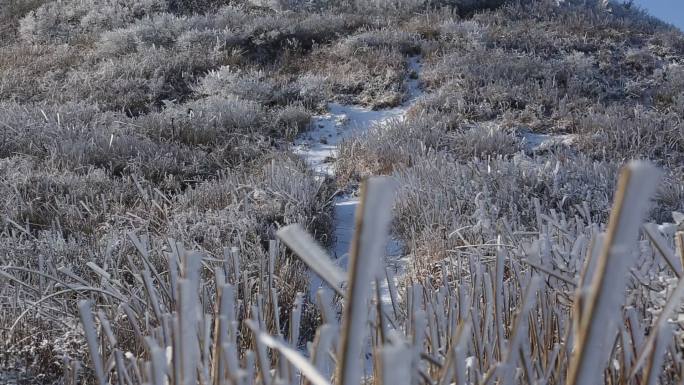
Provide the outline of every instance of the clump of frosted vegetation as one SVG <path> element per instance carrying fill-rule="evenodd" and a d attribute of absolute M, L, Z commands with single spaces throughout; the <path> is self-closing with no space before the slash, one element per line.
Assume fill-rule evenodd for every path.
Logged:
<path fill-rule="evenodd" d="M 313 106 L 318 106 L 323 101 L 327 99 L 332 93 L 330 82 L 331 82 L 327 77 L 313 73 L 307 73 L 298 77 L 294 83 L 295 87 L 298 91 L 298 96 L 306 105 Z"/>
<path fill-rule="evenodd" d="M 217 70 L 209 72 L 200 82 L 198 86 L 195 88 L 195 92 L 202 95 L 234 95 L 243 99 L 256 101 L 262 103 L 270 103 L 281 98 L 277 87 L 264 71 L 241 71 L 233 69 L 228 65 Z"/>
<path fill-rule="evenodd" d="M 439 33 L 448 39 L 452 39 L 455 41 L 465 41 L 471 44 L 479 44 L 483 36 L 485 30 L 477 21 L 469 20 L 465 21 L 450 19 L 443 22 L 439 25 Z"/>
<path fill-rule="evenodd" d="M 232 135 L 239 135 L 264 126 L 263 119 L 265 115 L 258 103 L 233 97 L 226 98 L 215 96 L 188 103 L 181 106 L 168 106 L 162 112 L 150 114 L 137 120 L 145 130 L 149 130 L 149 135 L 166 137 L 177 140 L 183 143 L 196 145 L 230 141 Z"/>
<path fill-rule="evenodd" d="M 344 49 L 351 54 L 360 50 L 364 50 L 382 48 L 396 50 L 405 55 L 417 54 L 420 50 L 418 42 L 418 35 L 403 31 L 397 31 L 386 28 L 384 29 L 365 32 L 354 36 L 346 40 Z"/>
<path fill-rule="evenodd" d="M 91 0 L 79 1 L 53 2 L 48 2 L 26 16 L 21 21 L 19 31 L 21 36 L 28 41 L 36 43 L 41 42 L 67 42 L 90 35 L 94 35 L 104 31 L 122 27 L 147 15 L 164 11 L 168 5 L 165 0 L 120 1 L 102 0 Z"/>

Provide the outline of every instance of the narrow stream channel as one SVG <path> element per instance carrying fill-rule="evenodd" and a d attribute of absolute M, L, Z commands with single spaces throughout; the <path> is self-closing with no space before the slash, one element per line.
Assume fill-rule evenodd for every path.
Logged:
<path fill-rule="evenodd" d="M 322 176 L 334 176 L 339 144 L 344 140 L 363 134 L 373 126 L 385 124 L 394 119 L 403 120 L 410 108 L 422 94 L 419 77 L 422 68 L 421 57 L 412 55 L 408 60 L 408 71 L 405 78 L 405 85 L 407 92 L 407 99 L 400 105 L 393 108 L 373 110 L 361 106 L 332 103 L 328 105 L 328 113 L 312 118 L 312 129 L 300 135 L 294 142 L 294 152 L 302 157 L 315 172 Z M 358 205 L 357 190 L 345 195 L 336 197 L 334 203 L 333 240 L 329 251 L 340 267 L 346 269 L 352 236 L 354 231 L 354 216 Z M 397 276 L 403 269 L 401 260 L 403 244 L 394 237 L 388 242 L 386 257 Z M 314 295 L 322 283 L 316 275 L 311 273 L 310 296 Z M 382 290 L 384 302 L 389 302 L 388 284 L 384 282 Z"/>

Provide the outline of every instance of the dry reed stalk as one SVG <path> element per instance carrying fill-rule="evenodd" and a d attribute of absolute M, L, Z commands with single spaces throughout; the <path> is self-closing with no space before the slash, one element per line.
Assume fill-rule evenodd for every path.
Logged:
<path fill-rule="evenodd" d="M 496 348 L 497 346 L 498 356 L 499 360 L 503 360 L 505 346 L 504 345 L 505 334 L 503 321 L 504 305 L 503 307 L 504 275 L 504 266 L 506 255 L 505 249 L 501 247 L 497 247 L 497 254 L 495 270 L 494 272 L 495 276 L 494 287 L 494 307 L 496 327 L 497 343 Z M 498 244 L 501 244 L 501 240 L 499 237 Z"/>
<path fill-rule="evenodd" d="M 675 243 L 680 260 L 681 265 L 684 266 L 684 231 L 678 231 L 675 235 Z"/>
<path fill-rule="evenodd" d="M 401 340 L 399 336 L 394 336 L 393 341 L 384 345 L 378 352 L 381 357 L 382 365 L 382 371 L 378 383 L 388 385 L 411 385 L 412 366 L 407 363 L 411 362 L 413 353 L 412 349 L 405 341 Z"/>
<path fill-rule="evenodd" d="M 681 261 L 677 262 L 675 259 L 675 252 L 669 248 L 665 240 L 658 232 L 657 225 L 650 223 L 643 225 L 644 232 L 647 236 L 655 248 L 662 257 L 678 279 L 682 277 L 682 266 Z"/>
<path fill-rule="evenodd" d="M 97 381 L 98 381 L 99 385 L 106 385 L 107 381 L 105 375 L 103 358 L 100 353 L 100 347 L 97 340 L 97 329 L 92 316 L 90 301 L 83 300 L 85 301 L 80 301 L 78 307 L 81 320 L 83 326 L 90 355 Z"/>
<path fill-rule="evenodd" d="M 198 253 L 184 253 L 182 275 L 184 277 L 178 280 L 179 303 L 178 318 L 180 358 L 180 384 L 185 385 L 191 385 L 196 383 L 200 359 L 200 352 L 198 343 L 199 339 L 199 330 L 200 312 L 199 301 L 200 283 L 199 270 L 202 256 Z"/>
<path fill-rule="evenodd" d="M 247 320 L 247 325 L 253 332 L 259 342 L 260 346 L 268 347 L 276 350 L 282 354 L 285 359 L 286 359 L 300 371 L 304 377 L 314 385 L 330 385 L 330 382 L 325 379 L 316 368 L 308 360 L 295 350 L 264 332 L 260 331 L 257 324 L 250 320 Z"/>
<path fill-rule="evenodd" d="M 620 314 L 620 306 L 624 299 L 625 278 L 632 261 L 630 253 L 631 247 L 637 239 L 638 231 L 649 203 L 650 197 L 654 195 L 661 173 L 652 165 L 642 162 L 631 162 L 621 173 L 603 248 L 597 263 L 586 305 L 582 311 L 580 323 L 575 339 L 574 351 L 571 357 L 567 380 L 567 385 L 576 385 L 594 383 L 601 380 L 603 366 L 609 356 L 608 340 L 613 338 L 619 321 L 615 318 Z"/>
<path fill-rule="evenodd" d="M 657 318 L 645 343 L 641 344 L 642 347 L 636 358 L 636 361 L 631 371 L 630 376 L 631 377 L 635 376 L 637 371 L 641 368 L 647 356 L 653 356 L 655 348 L 657 344 L 657 339 L 661 329 L 667 326 L 669 317 L 678 309 L 684 296 L 684 279 L 680 279 L 674 290 L 671 294 Z"/>
<path fill-rule="evenodd" d="M 350 252 L 348 284 L 343 311 L 342 327 L 338 355 L 338 362 L 336 380 L 337 385 L 355 385 L 359 383 L 361 376 L 361 360 L 359 359 L 365 338 L 365 332 L 368 314 L 367 305 L 370 292 L 371 281 L 376 277 L 379 262 L 384 258 L 384 251 L 387 240 L 394 194 L 394 184 L 389 178 L 369 178 L 362 186 L 360 193 L 360 201 L 356 215 L 356 226 Z"/>
<path fill-rule="evenodd" d="M 313 271 L 333 289 L 340 295 L 343 296 L 342 287 L 346 281 L 345 275 L 337 266 L 332 263 L 332 260 L 327 253 L 300 225 L 297 224 L 284 227 L 277 232 L 277 236 Z"/>
<path fill-rule="evenodd" d="M 672 341 L 673 333 L 672 327 L 668 324 L 666 324 L 651 332 L 655 337 L 654 345 L 644 371 L 642 383 L 645 385 L 657 385 L 659 377 L 661 373 L 661 369 L 666 357 L 668 347 Z"/>
<path fill-rule="evenodd" d="M 324 324 L 317 330 L 312 349 L 312 361 L 317 370 L 321 373 L 331 374 L 329 368 L 330 356 L 330 352 L 333 351 L 333 347 L 338 331 L 336 327 L 328 324 Z"/>

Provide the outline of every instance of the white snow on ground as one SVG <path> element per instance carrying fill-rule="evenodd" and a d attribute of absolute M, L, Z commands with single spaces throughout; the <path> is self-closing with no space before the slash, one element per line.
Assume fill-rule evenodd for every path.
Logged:
<path fill-rule="evenodd" d="M 296 138 L 294 144 L 294 152 L 299 155 L 318 173 L 325 175 L 334 175 L 333 162 L 337 155 L 337 146 L 345 139 L 364 133 L 372 126 L 385 123 L 393 119 L 403 119 L 406 113 L 410 107 L 422 93 L 418 76 L 422 66 L 419 57 L 412 57 L 408 59 L 409 75 L 406 80 L 407 98 L 400 106 L 388 109 L 374 110 L 365 107 L 353 105 L 344 105 L 333 103 L 328 103 L 328 113 L 313 118 L 310 130 Z"/>
<path fill-rule="evenodd" d="M 394 118 L 401 118 L 406 111 L 404 107 L 375 111 L 364 107 L 343 105 L 331 102 L 328 106 L 329 113 L 313 118 L 311 129 L 295 140 L 294 152 L 303 157 L 308 164 L 318 173 L 325 175 L 334 175 L 333 162 L 337 154 L 337 148 L 341 141 L 364 132 L 370 127 L 376 124 L 380 124 Z"/>
<path fill-rule="evenodd" d="M 328 113 L 313 118 L 310 130 L 300 135 L 294 142 L 294 152 L 302 157 L 313 170 L 321 176 L 334 176 L 334 164 L 338 151 L 338 145 L 344 140 L 364 133 L 372 126 L 381 125 L 393 119 L 403 119 L 409 109 L 422 93 L 418 76 L 422 66 L 420 57 L 416 56 L 408 58 L 408 75 L 405 81 L 407 98 L 399 107 L 377 110 L 354 105 L 345 105 L 334 103 L 328 104 Z M 354 229 L 354 219 L 359 199 L 350 194 L 335 198 L 333 241 L 330 251 L 339 266 L 346 268 Z M 387 246 L 387 265 L 398 278 L 403 272 L 404 264 L 400 258 L 403 247 L 400 241 L 391 238 Z M 381 292 L 382 300 L 385 305 L 390 304 L 390 296 L 387 282 L 383 279 Z M 313 296 L 322 283 L 318 277 L 312 274 L 310 292 Z"/>

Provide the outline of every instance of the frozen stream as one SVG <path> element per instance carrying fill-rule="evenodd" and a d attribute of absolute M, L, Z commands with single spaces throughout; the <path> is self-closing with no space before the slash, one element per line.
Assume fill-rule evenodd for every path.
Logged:
<path fill-rule="evenodd" d="M 374 110 L 355 105 L 343 105 L 331 102 L 328 106 L 328 113 L 313 118 L 311 130 L 300 135 L 295 141 L 294 152 L 302 157 L 317 174 L 324 176 L 335 176 L 335 162 L 338 152 L 338 145 L 344 140 L 364 133 L 372 126 L 384 124 L 394 119 L 403 119 L 409 109 L 421 94 L 418 76 L 422 66 L 420 57 L 414 56 L 408 59 L 409 72 L 406 77 L 405 84 L 408 96 L 402 104 L 393 108 Z M 335 198 L 334 208 L 333 241 L 329 251 L 341 268 L 346 268 L 354 226 L 354 216 L 359 201 L 352 193 Z M 402 245 L 397 239 L 391 239 L 387 244 L 386 266 L 399 276 L 405 264 L 401 261 Z M 320 279 L 312 273 L 310 293 L 315 293 L 321 285 Z M 384 303 L 389 303 L 389 289 L 386 281 L 383 281 L 382 295 Z"/>

